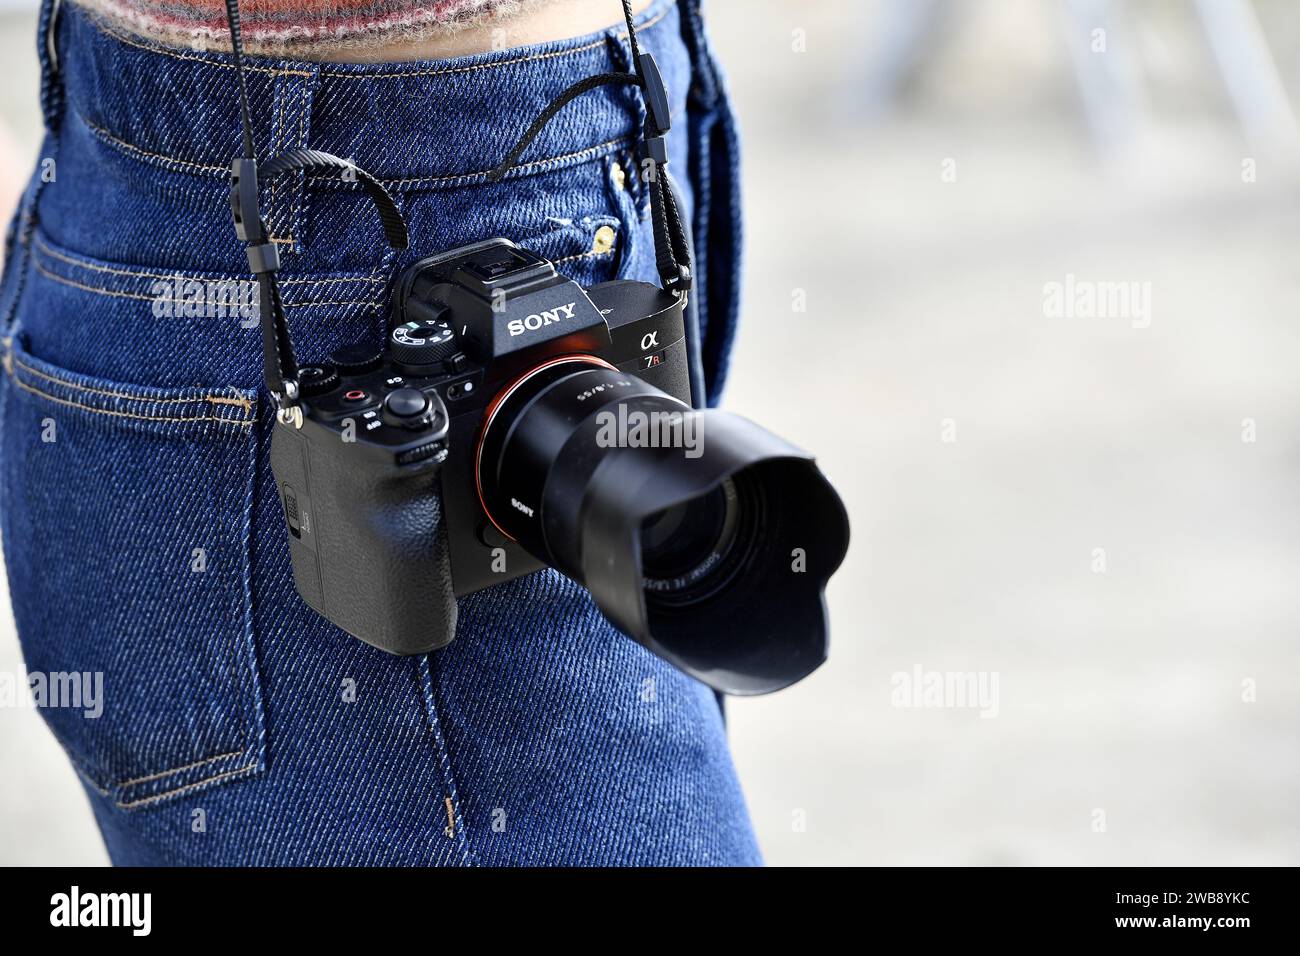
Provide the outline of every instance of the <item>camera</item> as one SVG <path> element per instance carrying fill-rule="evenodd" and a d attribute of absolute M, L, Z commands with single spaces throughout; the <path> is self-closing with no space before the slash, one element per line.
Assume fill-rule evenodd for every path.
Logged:
<path fill-rule="evenodd" d="M 385 346 L 347 345 L 324 362 L 298 368 L 299 416 L 277 418 L 270 459 L 284 509 L 296 588 L 311 608 L 359 639 L 394 654 L 413 655 L 445 646 L 455 635 L 456 599 L 551 565 L 585 586 L 615 627 L 721 692 L 755 694 L 777 690 L 811 673 L 827 656 L 825 584 L 845 555 L 849 530 L 842 502 L 808 455 L 738 415 L 692 408 L 684 296 L 641 281 L 617 280 L 585 288 L 558 273 L 552 263 L 505 239 L 492 239 L 418 261 L 396 282 Z"/>
<path fill-rule="evenodd" d="M 329 621 L 370 645 L 397 655 L 419 655 L 447 645 L 456 635 L 456 599 L 551 566 L 586 587 L 605 616 L 627 636 L 719 692 L 765 694 L 797 682 L 826 660 L 828 627 L 824 589 L 846 554 L 849 530 L 844 505 L 809 455 L 738 415 L 700 409 L 699 332 L 692 299 L 692 237 L 667 166 L 670 102 L 653 55 L 634 50 L 635 72 L 604 73 L 575 83 L 557 96 L 488 178 L 503 179 L 541 128 L 570 100 L 603 85 L 636 87 L 644 107 L 641 149 L 660 285 L 621 279 L 585 288 L 557 272 L 552 262 L 499 237 L 414 262 L 395 282 L 385 342 L 349 344 L 318 364 L 299 365 L 278 284 L 279 252 L 260 214 L 259 181 L 285 174 L 343 175 L 371 199 L 391 248 L 408 248 L 408 225 L 383 183 L 348 160 L 314 149 L 292 148 L 258 164 L 234 7 L 228 4 L 244 149 L 231 163 L 230 211 L 258 285 L 264 376 L 276 412 L 270 460 L 286 523 L 295 585 L 304 601 Z M 630 36 L 636 36 L 630 6 L 625 8 Z"/>

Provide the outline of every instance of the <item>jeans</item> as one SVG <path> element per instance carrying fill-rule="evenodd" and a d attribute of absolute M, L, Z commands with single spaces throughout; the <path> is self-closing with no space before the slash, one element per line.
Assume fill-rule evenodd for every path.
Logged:
<path fill-rule="evenodd" d="M 46 706 L 42 713 L 79 772 L 115 864 L 753 864 L 760 861 L 714 695 L 612 629 L 578 585 L 550 570 L 461 599 L 456 640 L 428 657 L 397 658 L 368 647 L 310 612 L 293 589 L 282 515 L 267 462 L 271 411 L 261 380 L 259 332 L 247 309 L 247 266 L 227 209 L 228 166 L 240 147 L 235 79 L 228 57 L 155 47 L 110 33 L 67 2 L 53 10 L 47 0 L 40 41 L 47 140 L 7 242 L 0 305 L 4 331 L 0 470 L 5 558 L 23 652 L 30 674 L 103 674 L 103 714 Z M 415 259 L 498 234 L 535 250 L 584 285 L 619 277 L 655 279 L 651 231 L 634 146 L 643 106 L 636 90 L 608 88 L 581 97 L 549 125 L 508 179 L 493 185 L 485 176 L 554 94 L 582 76 L 629 66 L 627 38 L 617 27 L 591 37 L 440 62 L 352 65 L 252 60 L 249 75 L 257 145 L 263 156 L 301 145 L 347 157 L 385 181 L 411 224 L 412 248 L 394 254 L 357 184 L 332 176 L 263 182 L 263 212 L 281 252 L 283 290 L 300 361 L 319 359 L 346 342 L 381 342 L 391 281 Z M 735 128 L 692 1 L 661 0 L 643 15 L 642 45 L 657 56 L 674 99 L 671 153 L 695 233 L 705 378 L 716 397 L 735 323 L 739 240 Z"/>

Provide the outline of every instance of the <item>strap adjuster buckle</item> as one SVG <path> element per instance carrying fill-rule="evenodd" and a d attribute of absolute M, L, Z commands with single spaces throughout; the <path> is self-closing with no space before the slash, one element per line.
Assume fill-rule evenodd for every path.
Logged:
<path fill-rule="evenodd" d="M 652 54 L 642 52 L 637 63 L 647 112 L 647 139 L 664 136 L 671 129 L 671 107 L 667 89 L 661 73 Z"/>
<path fill-rule="evenodd" d="M 258 198 L 258 178 L 256 161 L 241 157 L 232 161 L 231 170 L 231 185 L 229 197 L 232 217 L 237 235 L 242 241 L 260 244 L 265 238 L 261 222 Z"/>

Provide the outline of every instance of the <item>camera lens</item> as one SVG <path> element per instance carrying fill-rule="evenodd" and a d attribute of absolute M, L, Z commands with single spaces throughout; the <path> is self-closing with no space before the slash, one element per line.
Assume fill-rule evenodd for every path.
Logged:
<path fill-rule="evenodd" d="M 742 524 L 748 529 L 752 526 L 751 515 L 742 511 L 735 481 L 729 477 L 719 486 L 699 497 L 659 511 L 642 521 L 640 533 L 642 571 L 647 597 L 668 604 L 689 604 L 726 585 L 748 553 L 740 532 Z"/>
<path fill-rule="evenodd" d="M 533 554 L 586 586 L 610 621 L 643 645 L 714 688 L 736 694 L 766 693 L 800 680 L 824 661 L 828 632 L 823 588 L 847 550 L 848 526 L 842 503 L 809 456 L 745 419 L 720 411 L 700 412 L 592 355 L 553 358 L 521 376 L 489 404 L 477 450 L 476 477 L 481 505 L 496 528 Z"/>

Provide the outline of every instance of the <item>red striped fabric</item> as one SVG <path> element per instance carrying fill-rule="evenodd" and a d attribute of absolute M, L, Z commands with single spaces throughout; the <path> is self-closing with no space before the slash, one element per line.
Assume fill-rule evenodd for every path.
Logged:
<path fill-rule="evenodd" d="M 242 35 L 248 52 L 270 54 L 365 45 L 401 39 L 416 39 L 458 30 L 492 15 L 503 13 L 540 0 L 239 0 Z M 77 4 L 120 29 L 169 45 L 211 50 L 226 50 L 229 45 L 224 0 L 74 0 Z"/>

